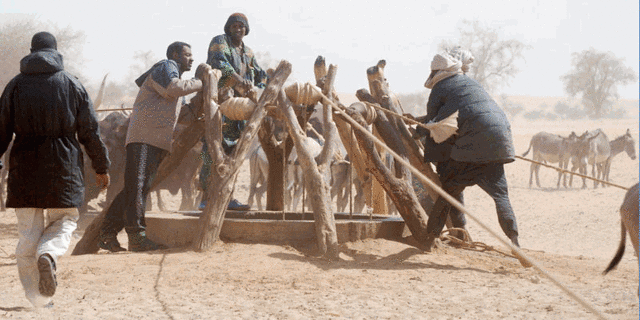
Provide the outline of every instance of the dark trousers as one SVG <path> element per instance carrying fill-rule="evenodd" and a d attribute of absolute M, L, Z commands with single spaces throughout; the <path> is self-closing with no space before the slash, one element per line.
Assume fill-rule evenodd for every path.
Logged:
<path fill-rule="evenodd" d="M 169 153 L 165 150 L 143 143 L 129 143 L 126 148 L 127 155 L 125 169 L 125 177 L 124 188 L 115 198 L 111 204 L 105 216 L 102 226 L 102 232 L 116 234 L 126 227 L 127 233 L 133 233 L 145 230 L 146 226 L 145 218 L 146 200 L 150 190 L 151 183 L 163 158 Z"/>
<path fill-rule="evenodd" d="M 516 219 L 508 195 L 508 187 L 503 163 L 488 163 L 484 164 L 464 162 L 458 162 L 453 160 L 438 163 L 436 167 L 441 181 L 443 190 L 463 204 L 462 191 L 469 186 L 477 185 L 494 199 L 499 223 L 506 236 L 511 239 L 518 236 Z M 466 223 L 465 217 L 458 209 L 454 207 L 443 197 L 439 197 L 433 207 L 427 223 L 427 232 L 433 235 L 439 235 L 444 227 L 448 215 L 450 216 L 454 227 L 464 227 Z"/>

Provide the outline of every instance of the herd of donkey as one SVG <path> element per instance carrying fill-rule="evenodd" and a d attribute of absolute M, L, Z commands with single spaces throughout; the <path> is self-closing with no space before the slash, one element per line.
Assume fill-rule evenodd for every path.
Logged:
<path fill-rule="evenodd" d="M 636 160 L 635 149 L 636 143 L 629 130 L 624 134 L 611 141 L 601 129 L 591 131 L 587 131 L 578 136 L 574 131 L 567 137 L 545 132 L 536 133 L 530 141 L 529 148 L 521 157 L 525 157 L 533 148 L 533 160 L 538 162 L 555 164 L 563 170 L 559 170 L 557 185 L 558 189 L 562 180 L 563 187 L 567 187 L 567 176 L 566 171 L 571 163 L 571 172 L 577 172 L 584 176 L 588 174 L 588 166 L 591 165 L 591 175 L 594 179 L 594 189 L 600 184 L 608 186 L 601 181 L 609 182 L 609 173 L 613 158 L 624 151 L 632 160 Z M 540 165 L 532 161 L 529 182 L 531 188 L 534 172 L 536 180 L 536 185 L 540 187 L 538 172 Z M 569 187 L 572 187 L 573 177 L 572 173 L 569 177 Z M 582 189 L 587 187 L 586 178 L 583 177 Z"/>

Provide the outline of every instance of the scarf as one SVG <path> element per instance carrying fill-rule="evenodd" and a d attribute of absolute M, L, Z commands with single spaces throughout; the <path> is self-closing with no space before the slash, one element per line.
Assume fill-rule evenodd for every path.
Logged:
<path fill-rule="evenodd" d="M 432 71 L 429 77 L 425 83 L 425 88 L 432 89 L 435 84 L 442 80 L 457 74 L 464 74 L 469 71 L 469 66 L 474 60 L 473 56 L 470 52 L 459 47 L 457 47 L 435 55 L 431 63 L 431 69 Z"/>

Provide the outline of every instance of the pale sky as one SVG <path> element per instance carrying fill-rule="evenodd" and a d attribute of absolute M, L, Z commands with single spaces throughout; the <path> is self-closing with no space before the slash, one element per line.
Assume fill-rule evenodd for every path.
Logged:
<path fill-rule="evenodd" d="M 301 82 L 314 82 L 313 63 L 318 55 L 324 56 L 328 64 L 337 64 L 336 91 L 352 93 L 361 88 L 367 88 L 366 69 L 384 58 L 387 62 L 386 76 L 394 93 L 409 93 L 423 91 L 431 60 L 443 38 L 455 41 L 463 20 L 477 20 L 485 26 L 499 29 L 501 39 L 515 39 L 533 47 L 523 53 L 527 61 L 519 61 L 517 65 L 521 71 L 502 92 L 508 95 L 565 96 L 560 76 L 570 71 L 571 54 L 592 48 L 601 51 L 610 51 L 638 74 L 639 48 L 639 5 L 637 1 L 621 0 L 597 1 L 559 0 L 507 1 L 414 1 L 408 0 L 364 1 L 280 1 L 183 1 L 113 0 L 109 1 L 73 0 L 46 1 L 0 0 L 0 13 L 20 13 L 35 14 L 37 19 L 84 31 L 87 37 L 84 47 L 85 75 L 97 83 L 107 71 L 111 81 L 121 81 L 127 74 L 136 51 L 153 51 L 158 59 L 164 58 L 167 46 L 174 41 L 183 41 L 192 45 L 195 60 L 194 67 L 206 61 L 207 49 L 212 37 L 224 33 L 223 28 L 228 16 L 237 11 L 248 16 L 250 32 L 245 38 L 245 44 L 257 52 L 269 52 L 274 61 L 287 60 L 294 66 L 290 79 Z M 618 88 L 622 99 L 638 99 L 639 87 L 637 82 Z"/>

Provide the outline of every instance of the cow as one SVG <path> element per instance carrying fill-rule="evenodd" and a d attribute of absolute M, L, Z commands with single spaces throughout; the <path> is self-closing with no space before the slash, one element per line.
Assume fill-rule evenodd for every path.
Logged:
<path fill-rule="evenodd" d="M 361 213 L 365 206 L 364 183 L 362 181 L 351 167 L 351 163 L 347 159 L 334 161 L 331 165 L 331 196 L 332 200 L 335 199 L 337 212 L 345 212 L 348 203 L 353 191 L 354 191 L 350 186 L 355 187 L 355 194 L 353 194 L 353 213 Z"/>
<path fill-rule="evenodd" d="M 610 141 L 610 147 L 611 151 L 608 159 L 605 164 L 605 170 L 603 180 L 609 181 L 609 176 L 611 164 L 614 157 L 620 153 L 624 151 L 632 160 L 636 160 L 636 154 L 635 147 L 636 143 L 634 138 L 632 137 L 629 128 L 624 135 L 620 136 L 615 139 Z M 602 185 L 606 187 L 606 184 Z"/>
<path fill-rule="evenodd" d="M 566 170 L 571 159 L 577 137 L 574 132 L 568 137 L 562 137 L 562 136 L 545 132 L 539 132 L 532 137 L 529 147 L 522 157 L 526 156 L 533 147 L 533 160 L 544 163 L 548 162 L 553 163 L 558 163 L 558 166 L 564 170 Z M 532 163 L 530 169 L 530 173 L 529 188 L 531 188 L 534 171 L 537 186 L 541 188 L 539 181 L 539 164 Z M 567 186 L 564 171 L 559 171 L 557 185 L 559 189 L 561 180 L 564 176 L 563 184 L 566 189 Z"/>
<path fill-rule="evenodd" d="M 624 254 L 626 242 L 626 234 L 628 233 L 635 251 L 635 255 L 638 256 L 639 250 L 638 244 L 639 220 L 639 185 L 637 183 L 627 191 L 619 211 L 621 219 L 621 239 L 619 243 L 618 250 L 606 269 L 602 273 L 606 274 L 615 268 L 621 260 Z"/>
<path fill-rule="evenodd" d="M 159 210 L 164 211 L 168 210 L 161 196 L 160 191 L 165 189 L 175 196 L 180 190 L 181 194 L 181 202 L 178 211 L 192 211 L 197 209 L 196 201 L 198 188 L 196 186 L 198 174 L 203 161 L 200 155 L 203 144 L 200 142 L 189 150 L 177 168 L 153 190 L 157 198 L 157 203 Z M 149 200 L 147 203 L 150 204 Z"/>
<path fill-rule="evenodd" d="M 268 169 L 268 161 L 263 148 L 259 146 L 251 152 L 249 159 L 250 167 L 250 189 L 247 201 L 248 205 L 252 206 L 255 201 L 259 210 L 262 210 L 262 198 L 267 189 Z M 297 160 L 295 145 L 287 161 L 284 191 L 285 200 L 284 205 L 291 210 L 296 210 L 302 198 L 304 179 L 301 168 Z M 341 160 L 339 156 L 335 156 L 330 166 L 331 174 L 329 184 L 331 187 L 331 195 L 332 199 L 337 198 L 338 206 L 338 210 L 343 210 L 346 206 L 348 193 L 346 192 L 349 181 L 347 174 L 349 169 L 349 162 L 346 160 Z M 354 183 L 356 187 L 356 211 L 361 212 L 364 207 L 364 199 L 362 183 L 357 177 L 353 171 Z M 313 138 L 307 137 L 313 156 L 318 156 L 322 148 L 319 142 Z"/>
<path fill-rule="evenodd" d="M 120 112 L 112 112 L 99 121 L 100 133 L 102 139 L 108 151 L 109 158 L 111 162 L 109 170 L 110 178 L 110 184 L 106 191 L 106 199 L 104 203 L 110 203 L 124 186 L 124 175 L 126 156 L 126 151 L 124 147 L 129 120 L 128 116 Z M 98 197 L 101 191 L 97 186 L 95 182 L 95 173 L 89 161 L 84 161 L 85 200 L 83 204 L 79 209 L 80 213 L 84 213 L 88 211 L 89 207 L 89 202 Z"/>
<path fill-rule="evenodd" d="M 248 198 L 246 202 L 251 208 L 255 200 L 259 210 L 262 210 L 262 198 L 267 189 L 268 171 L 268 161 L 265 153 L 261 146 L 257 146 L 251 153 L 249 157 L 250 179 L 250 189 Z"/>
<path fill-rule="evenodd" d="M 262 199 L 267 189 L 267 183 L 269 176 L 269 169 L 268 160 L 262 147 L 258 144 L 250 154 L 249 158 L 250 174 L 250 189 L 247 204 L 252 207 L 255 201 L 259 210 L 263 210 Z M 301 169 L 297 161 L 296 148 L 294 146 L 286 163 L 284 182 L 284 201 L 285 207 L 291 208 L 292 204 L 292 196 L 301 194 L 302 190 L 300 186 L 302 179 L 302 174 Z M 316 150 L 316 144 L 319 145 L 313 138 L 307 138 L 311 141 L 313 152 L 319 152 L 320 148 Z M 298 201 L 295 201 L 294 205 L 297 206 Z"/>

